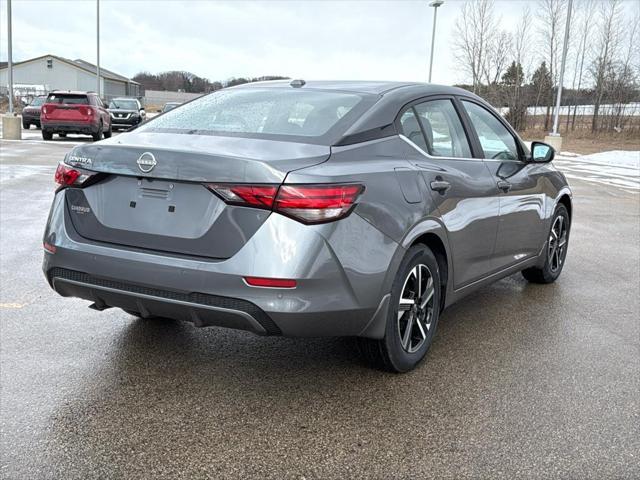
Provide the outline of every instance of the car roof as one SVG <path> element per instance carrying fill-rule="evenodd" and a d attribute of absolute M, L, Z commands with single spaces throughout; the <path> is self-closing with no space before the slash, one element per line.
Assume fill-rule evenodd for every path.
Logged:
<path fill-rule="evenodd" d="M 302 81 L 305 83 L 300 87 L 294 87 L 290 84 L 295 80 L 276 80 L 272 81 L 268 81 L 245 83 L 231 88 L 254 88 L 258 87 L 277 88 L 299 88 L 303 90 L 313 89 L 316 90 L 332 90 L 368 94 L 386 95 L 396 90 L 411 88 L 414 90 L 422 90 L 424 95 L 443 94 L 456 94 L 458 95 L 469 92 L 460 88 L 428 83 L 393 81 L 337 80 L 318 80 Z"/>
<path fill-rule="evenodd" d="M 61 94 L 82 95 L 86 95 L 93 94 L 95 95 L 96 93 L 92 91 L 85 91 L 65 90 L 54 90 L 49 93 L 49 95 L 54 94 Z"/>

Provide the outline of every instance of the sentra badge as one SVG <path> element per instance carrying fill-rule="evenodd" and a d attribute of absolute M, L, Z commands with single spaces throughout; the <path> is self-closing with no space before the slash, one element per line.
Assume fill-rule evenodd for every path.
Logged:
<path fill-rule="evenodd" d="M 89 166 L 92 165 L 92 159 L 87 157 L 80 156 L 71 154 L 68 158 L 68 163 L 76 164 L 85 165 Z"/>

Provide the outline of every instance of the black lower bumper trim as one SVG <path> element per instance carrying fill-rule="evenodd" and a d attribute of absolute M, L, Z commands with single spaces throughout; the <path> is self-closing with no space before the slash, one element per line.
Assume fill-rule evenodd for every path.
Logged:
<path fill-rule="evenodd" d="M 281 330 L 269 316 L 255 304 L 245 300 L 228 297 L 192 292 L 194 293 L 185 293 L 149 287 L 118 281 L 101 278 L 85 273 L 58 267 L 54 267 L 47 272 L 48 281 L 57 289 L 55 279 L 66 280 L 80 288 L 90 289 L 93 285 L 98 290 L 102 289 L 123 294 L 129 293 L 132 297 L 141 296 L 156 300 L 177 303 L 195 308 L 216 308 L 230 311 L 243 312 L 259 323 L 267 335 L 282 335 Z M 123 307 L 117 303 L 109 306 Z M 78 296 L 85 298 L 81 291 Z M 233 326 L 231 325 L 221 324 L 221 326 Z"/>

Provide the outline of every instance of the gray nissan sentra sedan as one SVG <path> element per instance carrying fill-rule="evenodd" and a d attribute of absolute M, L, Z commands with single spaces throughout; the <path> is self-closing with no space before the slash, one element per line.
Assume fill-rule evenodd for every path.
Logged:
<path fill-rule="evenodd" d="M 91 300 L 93 309 L 120 308 L 133 316 L 185 319 L 199 326 L 218 326 L 246 330 L 263 335 L 357 337 L 361 352 L 376 366 L 398 372 L 410 370 L 423 359 L 433 339 L 441 310 L 477 288 L 519 271 L 531 282 L 550 283 L 559 277 L 566 257 L 572 211 L 571 192 L 563 175 L 550 163 L 555 153 L 550 146 L 534 141 L 530 151 L 513 130 L 486 102 L 465 90 L 428 84 L 376 82 L 309 82 L 294 80 L 250 84 L 214 92 L 159 116 L 135 130 L 101 142 L 75 147 L 58 166 L 55 177 L 58 186 L 44 235 L 44 273 L 52 288 L 61 295 Z"/>

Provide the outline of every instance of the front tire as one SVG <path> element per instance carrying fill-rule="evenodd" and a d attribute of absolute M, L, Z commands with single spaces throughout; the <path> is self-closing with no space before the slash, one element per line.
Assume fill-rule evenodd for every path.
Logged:
<path fill-rule="evenodd" d="M 553 283 L 561 274 L 567 254 L 570 228 L 570 218 L 567 210 L 565 206 L 561 204 L 556 207 L 552 222 L 548 240 L 545 246 L 545 264 L 541 267 L 534 267 L 528 268 L 522 271 L 523 277 L 530 282 L 544 284 Z"/>
<path fill-rule="evenodd" d="M 28 122 L 23 121 L 22 124 L 23 129 L 28 130 L 30 129 L 30 123 Z"/>
<path fill-rule="evenodd" d="M 371 364 L 380 369 L 397 373 L 409 371 L 416 367 L 424 358 L 431 345 L 439 318 L 441 291 L 440 274 L 435 256 L 427 246 L 415 245 L 408 250 L 400 266 L 392 287 L 390 305 L 383 339 L 377 340 L 362 338 L 358 339 L 360 351 Z"/>

